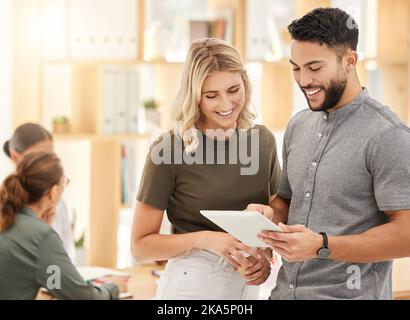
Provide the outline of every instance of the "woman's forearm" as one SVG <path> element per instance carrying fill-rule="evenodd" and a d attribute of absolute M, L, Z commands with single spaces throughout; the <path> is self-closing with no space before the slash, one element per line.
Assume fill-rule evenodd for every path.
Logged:
<path fill-rule="evenodd" d="M 205 240 L 207 231 L 198 231 L 200 232 L 195 232 L 183 234 L 173 234 L 169 235 L 153 234 L 148 235 L 140 239 L 134 243 L 132 252 L 135 259 L 140 262 L 159 260 L 168 260 L 177 256 L 179 256 L 194 250 L 205 249 Z"/>

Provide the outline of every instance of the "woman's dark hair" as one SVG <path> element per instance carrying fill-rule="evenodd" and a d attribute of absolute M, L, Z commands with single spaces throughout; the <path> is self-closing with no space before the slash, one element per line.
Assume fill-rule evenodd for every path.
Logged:
<path fill-rule="evenodd" d="M 40 142 L 49 140 L 52 141 L 53 139 L 51 133 L 41 126 L 41 125 L 33 123 L 27 123 L 20 126 L 15 130 L 13 135 L 10 140 L 5 142 L 3 146 L 3 150 L 8 157 L 10 157 L 10 148 L 12 148 L 16 151 L 21 154 L 22 153 L 32 146 Z"/>
<path fill-rule="evenodd" d="M 15 223 L 17 213 L 26 205 L 36 203 L 54 186 L 59 184 L 63 175 L 63 170 L 60 159 L 53 152 L 39 151 L 27 153 L 18 165 L 15 173 L 8 176 L 4 181 L 0 189 L 0 232 L 5 231 Z"/>
<path fill-rule="evenodd" d="M 359 32 L 357 24 L 351 16 L 341 9 L 335 8 L 318 8 L 311 11 L 301 18 L 295 20 L 288 26 L 288 30 L 293 40 L 317 42 L 321 44 L 325 44 L 330 48 L 335 50 L 339 57 L 346 52 L 347 49 L 357 50 Z"/>

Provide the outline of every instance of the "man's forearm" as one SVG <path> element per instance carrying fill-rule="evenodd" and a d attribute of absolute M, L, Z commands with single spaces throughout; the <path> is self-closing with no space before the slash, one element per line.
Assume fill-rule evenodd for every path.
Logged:
<path fill-rule="evenodd" d="M 399 221 L 393 221 L 370 229 L 362 234 L 341 236 L 329 236 L 329 248 L 331 252 L 329 259 L 361 263 L 371 263 L 410 256 L 410 233 L 407 226 Z"/>

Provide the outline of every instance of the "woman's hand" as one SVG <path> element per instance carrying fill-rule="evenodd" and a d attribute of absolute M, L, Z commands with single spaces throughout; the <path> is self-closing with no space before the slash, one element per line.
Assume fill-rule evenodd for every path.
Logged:
<path fill-rule="evenodd" d="M 112 283 L 118 286 L 120 293 L 123 293 L 128 291 L 128 282 L 130 277 L 128 276 L 121 276 L 107 275 L 102 278 L 103 281 L 107 283 Z"/>
<path fill-rule="evenodd" d="M 257 259 L 253 256 L 249 256 L 248 259 L 251 263 L 248 267 L 241 272 L 241 275 L 247 280 L 246 284 L 255 286 L 259 285 L 263 283 L 267 280 L 270 275 L 271 271 L 271 251 L 264 249 L 256 249 Z"/>
<path fill-rule="evenodd" d="M 274 216 L 274 212 L 272 208 L 271 207 L 267 205 L 257 204 L 249 204 L 245 210 L 246 211 L 256 211 L 260 213 L 272 221 Z"/>
<path fill-rule="evenodd" d="M 252 263 L 244 256 L 244 252 L 250 255 L 256 255 L 254 250 L 239 241 L 231 235 L 225 232 L 203 231 L 201 234 L 195 247 L 198 249 L 202 249 L 210 251 L 216 254 L 225 258 L 236 270 L 242 268 L 248 269 L 248 268 Z"/>

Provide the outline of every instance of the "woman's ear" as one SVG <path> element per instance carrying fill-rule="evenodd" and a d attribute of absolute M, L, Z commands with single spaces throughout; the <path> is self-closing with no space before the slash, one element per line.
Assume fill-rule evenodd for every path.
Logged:
<path fill-rule="evenodd" d="M 47 195 L 48 195 L 49 199 L 51 200 L 53 204 L 56 204 L 58 201 L 60 194 L 59 187 L 56 185 L 54 185 L 49 191 Z"/>

